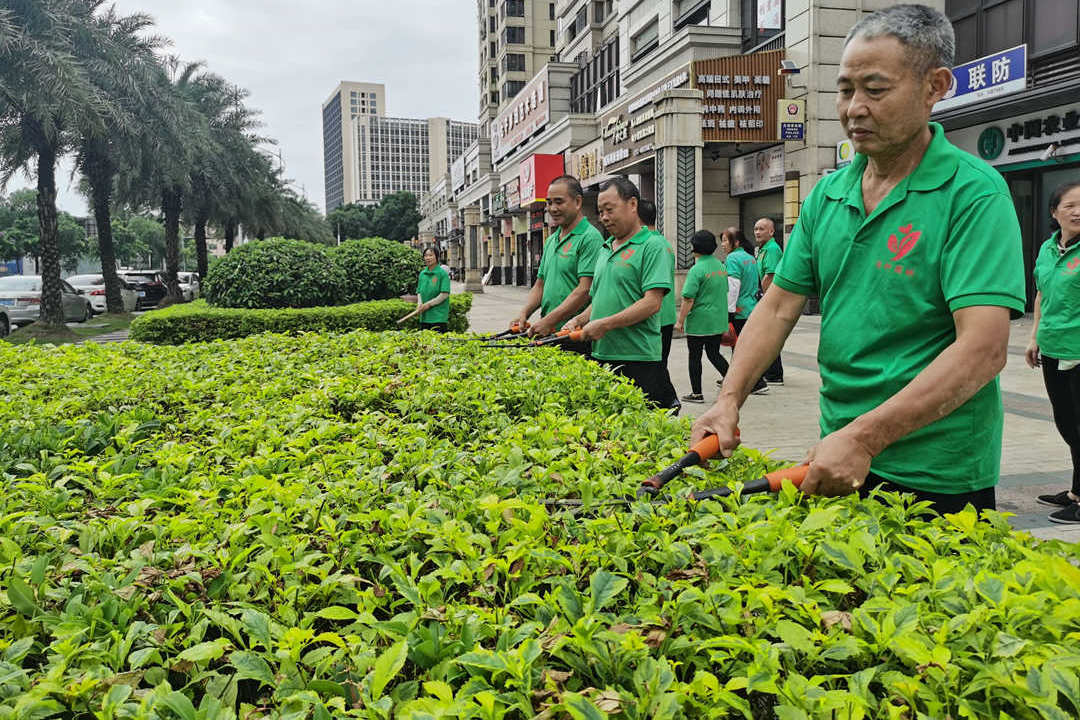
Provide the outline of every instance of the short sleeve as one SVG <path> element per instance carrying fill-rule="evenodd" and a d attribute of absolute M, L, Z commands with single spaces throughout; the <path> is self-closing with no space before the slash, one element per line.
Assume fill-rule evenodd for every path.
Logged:
<path fill-rule="evenodd" d="M 422 290 L 424 276 L 422 272 L 418 278 L 416 286 L 416 292 L 419 296 Z"/>
<path fill-rule="evenodd" d="M 951 222 L 951 230 L 943 248 L 940 268 L 942 292 L 951 313 L 967 307 L 983 305 L 1008 307 L 1016 317 L 1024 311 L 1026 294 L 1021 231 L 1012 199 L 1003 193 L 993 193 L 964 204 L 962 212 Z M 988 236 L 988 228 L 994 229 Z"/>
<path fill-rule="evenodd" d="M 817 294 L 818 290 L 813 258 L 813 243 L 814 221 L 819 205 L 814 196 L 820 192 L 817 187 L 805 204 L 781 258 L 775 270 L 773 282 L 784 290 L 806 296 Z"/>
<path fill-rule="evenodd" d="M 728 254 L 725 260 L 725 267 L 729 277 L 741 278 L 741 269 L 736 259 L 732 254 Z"/>
<path fill-rule="evenodd" d="M 550 256 L 549 243 L 545 243 L 541 259 L 538 270 L 537 277 L 538 280 L 544 279 L 546 273 L 546 269 Z"/>
<path fill-rule="evenodd" d="M 583 277 L 593 277 L 595 273 L 596 260 L 599 254 L 599 249 L 602 244 L 602 240 L 598 232 L 593 231 L 591 232 L 586 232 L 579 247 L 577 267 L 577 276 L 579 279 Z"/>
<path fill-rule="evenodd" d="M 641 266 L 642 291 L 661 288 L 665 289 L 669 292 L 673 292 L 673 286 L 671 268 L 671 262 L 666 241 L 650 237 L 650 240 L 642 244 L 643 256 Z"/>
<path fill-rule="evenodd" d="M 700 289 L 700 273 L 698 270 L 698 265 L 695 264 L 688 272 L 686 278 L 681 294 L 683 298 L 695 299 Z"/>
<path fill-rule="evenodd" d="M 441 274 L 439 289 L 439 293 L 451 293 L 451 280 L 448 274 L 444 270 Z"/>

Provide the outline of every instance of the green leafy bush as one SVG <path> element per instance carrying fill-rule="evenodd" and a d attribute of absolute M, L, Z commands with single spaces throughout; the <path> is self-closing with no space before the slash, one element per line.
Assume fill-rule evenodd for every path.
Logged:
<path fill-rule="evenodd" d="M 681 455 L 688 425 L 648 409 L 639 391 L 592 364 L 556 351 L 493 351 L 432 336 L 355 333 L 330 337 L 266 335 L 231 342 L 159 347 L 133 343 L 60 349 L 0 346 L 0 474 L 0 718 L 88 718 L 626 718 L 1065 718 L 1080 715 L 1080 572 L 1074 564 L 1078 547 L 1016 535 L 997 513 L 980 522 L 969 512 L 930 521 L 902 503 L 807 499 L 789 486 L 777 496 L 613 508 L 597 504 L 629 493 L 659 465 Z M 746 449 L 721 471 L 697 469 L 672 485 L 673 493 L 754 478 L 772 464 Z M 542 497 L 581 497 L 584 513 L 547 508 Z"/>
<path fill-rule="evenodd" d="M 302 308 L 341 304 L 344 282 L 344 275 L 338 265 L 332 261 L 327 248 L 307 242 L 282 238 L 272 238 L 262 241 L 250 242 L 235 248 L 209 270 L 204 288 L 204 296 L 213 305 L 236 308 Z"/>
<path fill-rule="evenodd" d="M 342 295 L 342 301 L 350 303 L 395 298 L 405 294 L 414 294 L 418 275 L 422 267 L 422 259 L 419 251 L 401 243 L 379 238 L 367 238 L 347 241 L 331 250 L 333 260 L 341 270 L 344 277 Z"/>
<path fill-rule="evenodd" d="M 400 326 L 395 321 L 415 309 L 415 305 L 399 300 L 372 301 L 343 306 L 294 309 L 257 310 L 212 307 L 199 300 L 194 302 L 150 312 L 137 318 L 131 325 L 130 335 L 133 340 L 159 344 L 178 344 L 240 338 L 259 333 L 344 332 L 355 330 L 380 331 L 419 328 L 418 317 Z M 472 302 L 471 294 L 450 296 L 449 329 L 454 332 L 465 332 L 468 328 L 468 316 Z"/>

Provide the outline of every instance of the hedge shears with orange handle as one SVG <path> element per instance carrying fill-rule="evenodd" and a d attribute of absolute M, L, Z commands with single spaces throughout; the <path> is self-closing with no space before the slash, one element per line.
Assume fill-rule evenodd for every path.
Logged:
<path fill-rule="evenodd" d="M 484 347 L 495 347 L 523 349 L 540 347 L 565 342 L 579 342 L 584 339 L 581 329 L 572 331 L 564 329 L 554 334 L 525 343 L 491 342 L 485 343 Z M 504 338 L 504 340 L 508 340 L 512 338 Z"/>
<path fill-rule="evenodd" d="M 527 336 L 530 324 L 526 322 L 523 327 L 520 323 L 514 322 L 509 329 L 496 334 L 458 338 L 447 338 L 453 341 L 461 342 L 484 341 L 488 342 L 521 338 Z"/>

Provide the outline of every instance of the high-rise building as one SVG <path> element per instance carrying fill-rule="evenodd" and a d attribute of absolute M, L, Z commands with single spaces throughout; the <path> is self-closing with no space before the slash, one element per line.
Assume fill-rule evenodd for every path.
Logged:
<path fill-rule="evenodd" d="M 345 82 L 338 86 L 323 107 L 324 173 L 327 212 L 348 203 L 375 204 L 387 195 L 400 191 L 411 191 L 420 199 L 436 180 L 447 174 L 454 159 L 462 154 L 478 136 L 478 124 L 440 118 L 418 119 L 388 117 L 386 113 L 385 88 L 380 84 Z"/>
<path fill-rule="evenodd" d="M 372 83 L 342 82 L 322 106 L 323 120 L 324 173 L 326 210 L 330 210 L 347 202 L 346 198 L 354 196 L 356 191 L 353 179 L 356 173 L 352 172 L 357 154 L 353 121 L 363 117 L 376 117 L 385 115 L 385 85 Z"/>
<path fill-rule="evenodd" d="M 482 135 L 486 136 L 489 122 L 509 104 L 525 85 L 553 56 L 557 41 L 557 7 L 565 4 L 566 0 L 548 2 L 532 0 L 477 0 L 479 27 L 479 83 L 480 93 L 479 120 Z"/>

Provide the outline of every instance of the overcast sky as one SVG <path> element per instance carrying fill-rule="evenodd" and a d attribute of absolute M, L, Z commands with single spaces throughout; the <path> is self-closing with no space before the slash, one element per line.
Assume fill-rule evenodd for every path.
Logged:
<path fill-rule="evenodd" d="M 248 105 L 263 111 L 263 133 L 278 140 L 288 176 L 320 210 L 324 210 L 321 106 L 341 80 L 377 82 L 386 84 L 387 114 L 402 117 L 442 116 L 475 122 L 478 110 L 476 6 L 474 0 L 190 0 L 114 0 L 121 12 L 147 12 L 157 21 L 157 32 L 173 39 L 172 51 L 185 60 L 204 60 L 210 70 L 251 91 Z M 69 185 L 70 168 L 58 176 L 60 208 L 79 214 L 85 213 L 86 203 Z M 26 179 L 16 179 L 8 190 L 27 184 Z"/>

